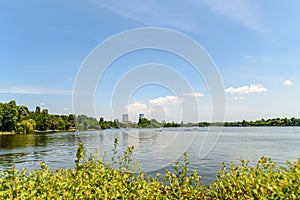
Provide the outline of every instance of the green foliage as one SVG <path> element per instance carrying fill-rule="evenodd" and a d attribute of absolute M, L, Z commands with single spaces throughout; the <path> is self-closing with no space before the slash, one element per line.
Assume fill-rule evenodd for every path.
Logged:
<path fill-rule="evenodd" d="M 0 172 L 0 199 L 300 199 L 300 158 L 293 164 L 287 162 L 287 168 L 283 167 L 277 167 L 275 163 L 270 159 L 262 157 L 255 167 L 250 167 L 248 162 L 242 160 L 240 166 L 232 164 L 228 171 L 225 164 L 220 171 L 215 182 L 207 186 L 200 183 L 200 176 L 195 171 L 189 174 L 187 156 L 185 153 L 183 163 L 175 162 L 174 173 L 167 171 L 165 177 L 160 177 L 159 172 L 154 178 L 147 175 L 140 170 L 137 164 L 133 163 L 131 158 L 132 156 L 133 147 L 129 147 L 123 154 L 117 157 L 117 149 L 118 141 L 116 138 L 113 151 L 114 155 L 111 163 L 104 161 L 105 155 L 101 155 L 97 153 L 86 157 L 86 151 L 80 142 L 76 155 L 77 159 L 74 168 L 60 169 L 53 171 L 43 163 L 41 163 L 41 168 L 30 171 L 26 169 L 19 171 L 14 168 Z"/>
<path fill-rule="evenodd" d="M 45 131 L 49 128 L 50 124 L 50 114 L 49 116 L 48 111 L 47 109 L 43 109 L 42 112 L 38 111 L 37 113 L 37 111 L 39 107 L 37 107 L 35 114 L 36 114 L 35 116 L 36 126 L 37 130 L 41 131 Z"/>
<path fill-rule="evenodd" d="M 289 119 L 288 118 L 284 118 L 280 119 L 281 118 L 266 119 L 268 120 L 263 119 L 254 121 L 248 121 L 244 120 L 240 122 L 239 121 L 235 122 L 227 122 L 223 125 L 226 126 L 234 126 L 239 127 L 256 126 L 300 126 L 300 119 L 298 119 L 294 117 L 293 117 Z"/>
<path fill-rule="evenodd" d="M 230 122 L 222 123 L 215 122 L 211 123 L 206 122 L 192 123 L 186 123 L 167 122 L 163 121 L 161 123 L 154 119 L 140 118 L 137 124 L 129 122 L 120 124 L 118 120 L 110 121 L 105 121 L 102 116 L 99 121 L 95 118 L 82 115 L 76 116 L 72 114 L 68 116 L 62 115 L 49 114 L 47 109 L 41 109 L 38 105 L 34 112 L 28 110 L 27 106 L 18 106 L 14 100 L 7 103 L 0 103 L 0 131 L 3 132 L 32 133 L 32 127 L 41 132 L 49 130 L 62 131 L 74 130 L 77 129 L 81 131 L 88 130 L 115 128 L 149 128 L 172 127 L 193 127 L 197 126 L 201 127 L 212 126 L 236 126 L 240 127 L 253 126 L 300 126 L 300 119 L 294 117 L 289 119 L 284 117 L 283 119 L 277 118 L 265 120 L 264 119 L 253 121 Z M 31 119 L 35 122 L 27 121 Z"/>
<path fill-rule="evenodd" d="M 27 107 L 25 106 L 17 106 L 18 114 L 18 121 L 21 121 L 29 115 L 30 113 Z"/>
<path fill-rule="evenodd" d="M 48 128 L 52 130 L 69 130 L 72 125 L 74 125 L 74 121 L 70 122 L 69 119 L 69 117 L 64 115 L 50 115 L 50 124 Z"/>
<path fill-rule="evenodd" d="M 283 167 L 277 167 L 275 163 L 269 158 L 262 157 L 258 162 L 256 167 L 250 167 L 248 161 L 241 161 L 241 167 L 234 164 L 231 165 L 229 171 L 226 170 L 226 165 L 223 164 L 223 168 L 219 172 L 216 182 L 210 185 L 207 195 L 214 199 L 300 199 L 300 157 L 292 166 L 288 160 L 287 163 L 287 168 Z"/>
<path fill-rule="evenodd" d="M 198 126 L 201 127 L 206 127 L 210 125 L 208 122 L 199 122 Z"/>
<path fill-rule="evenodd" d="M 138 127 L 143 127 L 144 128 L 149 127 L 150 123 L 150 119 L 149 121 L 148 119 L 143 117 L 144 118 L 139 118 L 138 125 Z"/>
<path fill-rule="evenodd" d="M 149 127 L 152 128 L 160 128 L 161 126 L 161 125 L 157 120 L 153 119 L 151 119 L 150 122 Z"/>
<path fill-rule="evenodd" d="M 2 127 L 3 111 L 3 103 L 0 102 L 0 130 L 3 130 Z"/>
<path fill-rule="evenodd" d="M 9 132 L 14 132 L 27 134 L 28 133 L 34 133 L 35 130 L 41 131 L 52 130 L 64 130 L 75 129 L 75 122 L 76 118 L 75 115 L 70 114 L 69 116 L 63 115 L 59 115 L 49 114 L 47 109 L 42 110 L 38 105 L 34 112 L 28 110 L 27 106 L 18 106 L 15 101 L 11 101 L 7 103 L 0 103 L 0 131 Z M 95 123 L 97 127 L 97 120 L 93 119 Z M 89 126 L 93 127 L 95 125 L 89 125 L 92 123 L 88 123 Z"/>
<path fill-rule="evenodd" d="M 99 123 L 98 123 L 97 119 L 96 119 L 92 117 L 88 117 L 84 115 L 81 115 L 77 116 L 77 117 L 75 121 L 76 121 L 76 128 L 81 131 L 86 130 L 92 129 L 96 129 L 96 130 L 100 129 Z"/>
<path fill-rule="evenodd" d="M 36 128 L 36 124 L 34 120 L 33 119 L 29 119 L 27 120 L 23 120 L 22 122 L 18 122 L 16 128 L 17 133 L 22 133 L 26 134 L 30 133 L 34 133 L 34 132 Z"/>
<path fill-rule="evenodd" d="M 2 118 L 1 116 L 2 121 L 1 126 L 1 131 L 14 131 L 17 123 L 18 121 L 18 109 L 15 101 L 10 101 L 9 103 L 1 104 L 1 110 Z"/>
<path fill-rule="evenodd" d="M 99 125 L 101 129 L 117 128 L 120 128 L 120 125 L 118 120 L 110 121 L 105 121 L 103 117 L 100 117 L 99 121 Z"/>
<path fill-rule="evenodd" d="M 171 123 L 169 122 L 167 123 L 166 124 L 165 122 L 164 127 L 181 127 L 182 125 L 178 123 L 172 122 Z"/>

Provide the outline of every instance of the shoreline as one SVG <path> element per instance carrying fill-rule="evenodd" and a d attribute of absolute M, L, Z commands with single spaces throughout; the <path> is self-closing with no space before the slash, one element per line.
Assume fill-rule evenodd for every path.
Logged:
<path fill-rule="evenodd" d="M 34 134 L 40 134 L 49 133 L 53 133 L 68 132 L 76 132 L 76 129 L 72 129 L 68 130 L 52 130 L 42 131 L 36 130 L 35 129 Z M 9 132 L 1 132 L 0 130 L 0 135 L 11 135 L 22 134 L 24 133 Z M 32 134 L 31 132 L 30 134 Z"/>
<path fill-rule="evenodd" d="M 268 127 L 269 128 L 274 127 L 272 128 L 279 127 L 300 127 L 300 126 L 223 126 L 223 128 L 264 128 Z M 72 129 L 68 130 L 52 130 L 42 131 L 36 130 L 35 129 L 34 134 L 42 134 L 53 133 L 70 132 L 75 132 L 78 130 L 76 129 Z M 218 127 L 222 127 L 220 126 L 211 126 L 199 127 L 195 126 L 187 127 L 183 126 L 185 127 L 158 127 L 161 128 L 199 128 Z M 3 135 L 11 135 L 22 134 L 24 133 L 8 132 L 1 132 L 0 130 L 0 136 Z M 159 129 L 157 128 L 147 127 L 143 127 L 142 130 L 143 128 L 150 129 Z M 141 129 L 141 127 L 136 127 L 134 128 L 128 128 L 131 129 Z M 93 131 L 98 129 L 87 129 L 89 130 L 84 130 L 87 131 Z M 120 128 L 123 129 L 125 128 Z M 34 133 L 29 133 L 32 134 Z M 103 130 L 105 130 L 104 128 Z"/>
<path fill-rule="evenodd" d="M 1 132 L 0 130 L 0 135 L 14 135 L 18 133 L 15 132 Z"/>
<path fill-rule="evenodd" d="M 68 130 L 49 130 L 43 131 L 35 130 L 34 133 L 37 134 L 49 133 L 53 133 L 68 132 L 76 132 L 76 129 L 70 129 Z"/>

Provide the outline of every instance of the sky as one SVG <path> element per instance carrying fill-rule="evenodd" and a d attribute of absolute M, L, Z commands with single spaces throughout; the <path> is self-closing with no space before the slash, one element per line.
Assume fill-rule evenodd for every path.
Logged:
<path fill-rule="evenodd" d="M 111 119 L 121 119 L 122 113 L 128 113 L 130 120 L 136 121 L 139 113 L 144 113 L 147 118 L 155 118 L 159 120 L 192 122 L 212 120 L 214 106 L 210 82 L 190 63 L 171 52 L 154 49 L 140 49 L 121 56 L 109 65 L 104 74 L 99 74 L 93 95 L 93 112 L 84 112 L 84 108 L 91 103 L 83 100 L 74 108 L 74 89 L 82 68 L 94 49 L 113 36 L 132 29 L 151 27 L 173 30 L 190 38 L 202 46 L 214 63 L 224 88 L 220 93 L 225 95 L 225 120 L 230 121 L 280 117 L 300 117 L 300 79 L 300 23 L 300 1 L 292 1 L 226 0 L 196 0 L 160 1 L 156 0 L 106 1 L 98 0 L 76 1 L 25 1 L 0 1 L 0 103 L 15 100 L 21 105 L 25 105 L 32 110 L 37 106 L 48 109 L 50 113 L 65 114 L 74 113 L 78 110 L 84 114 Z M 108 55 L 99 55 L 97 61 L 101 62 Z M 174 41 L 174 46 L 185 46 L 178 41 Z M 116 46 L 108 49 L 113 52 Z M 92 80 L 87 79 L 86 83 Z"/>

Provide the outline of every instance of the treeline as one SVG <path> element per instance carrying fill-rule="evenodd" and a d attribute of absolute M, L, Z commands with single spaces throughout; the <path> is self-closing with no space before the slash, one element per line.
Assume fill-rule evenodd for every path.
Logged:
<path fill-rule="evenodd" d="M 76 128 L 80 131 L 89 130 L 96 130 L 114 128 L 120 128 L 120 124 L 119 124 L 118 120 L 111 121 L 107 121 L 102 117 L 100 117 L 99 122 L 96 118 L 85 116 L 87 115 L 78 115 L 75 120 L 76 124 Z"/>
<path fill-rule="evenodd" d="M 297 118 L 293 117 L 291 118 L 280 118 L 266 119 L 268 120 L 263 119 L 254 121 L 246 121 L 246 120 L 234 122 L 226 122 L 225 121 L 224 126 L 239 127 L 258 126 L 300 126 L 300 118 Z"/>
<path fill-rule="evenodd" d="M 77 129 L 81 131 L 84 130 L 95 129 L 118 128 L 119 126 L 118 121 L 106 121 L 101 117 L 99 121 L 95 118 L 82 115 L 76 116 L 72 114 L 66 115 L 49 114 L 47 109 L 41 109 L 38 105 L 34 111 L 30 111 L 26 106 L 22 106 L 15 104 L 17 103 L 13 100 L 7 103 L 0 103 L 0 132 L 9 132 L 24 133 L 24 134 L 37 132 L 41 132 L 50 130 L 61 131 L 73 131 Z"/>
<path fill-rule="evenodd" d="M 194 123 L 183 123 L 183 120 L 181 123 L 177 123 L 173 121 L 171 122 L 167 122 L 165 121 L 159 122 L 155 119 L 152 119 L 150 120 L 146 118 L 139 118 L 139 120 L 137 124 L 136 125 L 137 128 L 155 128 L 166 127 L 164 128 L 171 127 L 198 127 L 196 126 L 202 127 L 209 126 L 210 124 L 206 122 Z"/>
<path fill-rule="evenodd" d="M 21 106 L 17 105 L 15 101 L 13 100 L 7 103 L 0 103 L 0 131 L 5 132 L 28 133 L 34 133 L 35 131 L 58 130 L 68 130 L 75 127 L 75 116 L 73 115 L 65 116 L 67 115 L 59 115 L 49 114 L 47 109 L 42 110 L 38 105 L 34 111 L 30 111 L 26 106 Z"/>
<path fill-rule="evenodd" d="M 139 118 L 138 123 L 134 122 L 125 122 L 119 123 L 120 127 L 123 128 L 160 128 L 165 127 L 163 128 L 172 127 L 190 127 L 205 126 L 209 126 L 209 123 L 205 122 L 197 123 L 186 123 L 180 122 L 182 123 L 177 123 L 173 121 L 171 122 L 167 122 L 165 121 L 159 122 L 155 119 L 148 119 L 144 117 L 143 118 Z"/>
<path fill-rule="evenodd" d="M 266 119 L 262 119 L 254 121 L 245 121 L 247 120 L 232 122 L 224 122 L 226 123 L 216 122 L 210 123 L 208 122 L 190 123 L 186 123 L 180 122 L 182 123 L 168 122 L 167 123 L 163 122 L 162 125 L 164 127 L 198 127 L 217 126 L 236 127 L 244 127 L 263 126 L 300 126 L 300 118 L 297 118 L 294 117 L 290 118 L 280 118 Z"/>
<path fill-rule="evenodd" d="M 246 121 L 246 120 L 234 122 L 216 123 L 201 122 L 197 123 L 188 123 L 164 122 L 166 121 L 159 122 L 154 119 L 140 118 L 138 123 L 121 123 L 117 120 L 111 121 L 107 121 L 102 117 L 98 120 L 95 118 L 82 115 L 76 116 L 72 114 L 66 115 L 49 114 L 47 109 L 41 109 L 38 105 L 34 111 L 30 111 L 26 106 L 17 105 L 15 101 L 13 100 L 7 103 L 0 103 L 0 132 L 32 133 L 39 131 L 56 130 L 60 131 L 81 130 L 79 131 L 88 130 L 93 130 L 113 128 L 125 128 L 129 127 L 134 128 L 149 128 L 172 127 L 197 127 L 216 126 L 237 127 L 260 126 L 300 126 L 300 119 L 295 117 L 289 118 L 284 118 L 264 119 L 253 121 Z"/>
<path fill-rule="evenodd" d="M 183 123 L 169 122 L 161 121 L 163 122 L 158 122 L 154 119 L 149 120 L 145 118 L 141 118 L 135 127 L 146 128 L 170 127 L 198 127 L 217 126 L 236 127 L 240 127 L 261 126 L 300 126 L 300 118 L 297 118 L 294 117 L 290 118 L 284 118 L 262 119 L 254 121 L 245 121 L 247 120 L 232 122 L 223 122 L 225 123 L 218 122 L 208 123 L 210 122 L 189 123 Z"/>

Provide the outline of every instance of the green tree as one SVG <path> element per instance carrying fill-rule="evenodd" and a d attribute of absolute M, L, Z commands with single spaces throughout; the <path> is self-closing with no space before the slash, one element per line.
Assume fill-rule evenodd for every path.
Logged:
<path fill-rule="evenodd" d="M 147 118 L 139 118 L 138 126 L 141 127 L 149 127 L 150 123 L 150 119 L 149 121 Z"/>
<path fill-rule="evenodd" d="M 34 133 L 34 132 L 36 128 L 36 124 L 34 120 L 33 119 L 29 119 L 27 120 L 23 120 L 22 122 L 18 122 L 17 124 L 17 128 L 16 129 L 18 133 L 22 133 L 26 134 L 30 133 Z"/>
<path fill-rule="evenodd" d="M 68 120 L 70 127 L 75 127 L 75 123 L 76 117 L 74 114 L 70 114 L 68 117 Z"/>
<path fill-rule="evenodd" d="M 28 116 L 29 116 L 30 113 L 27 107 L 25 106 L 17 106 L 18 114 L 18 121 L 21 121 Z"/>
<path fill-rule="evenodd" d="M 151 119 L 150 122 L 149 127 L 152 128 L 160 128 L 162 125 L 155 119 Z"/>
<path fill-rule="evenodd" d="M 113 121 L 113 128 L 120 128 L 120 124 L 118 120 L 117 119 Z"/>
<path fill-rule="evenodd" d="M 0 131 L 2 129 L 2 125 L 3 115 L 3 103 L 0 102 Z"/>
<path fill-rule="evenodd" d="M 67 130 L 68 125 L 67 124 L 68 122 L 63 120 L 61 117 L 59 117 L 57 123 L 58 121 L 58 130 Z"/>
<path fill-rule="evenodd" d="M 106 129 L 107 127 L 106 123 L 105 122 L 103 117 L 100 117 L 99 121 L 99 125 L 101 129 Z"/>
<path fill-rule="evenodd" d="M 40 107 L 37 107 L 35 114 L 35 118 L 36 124 L 37 129 L 41 131 L 45 131 L 49 128 L 50 124 L 50 117 L 48 113 L 48 110 L 47 109 L 43 109 L 42 112 L 37 111 L 39 110 L 38 108 Z"/>
<path fill-rule="evenodd" d="M 41 109 L 38 105 L 35 110 L 36 115 L 37 114 L 40 114 Z"/>
<path fill-rule="evenodd" d="M 57 130 L 58 128 L 58 122 L 53 119 L 51 119 L 50 122 L 49 129 L 53 130 Z"/>
<path fill-rule="evenodd" d="M 77 129 L 83 131 L 81 130 L 96 129 L 100 129 L 99 123 L 96 118 L 90 117 L 88 117 L 84 115 L 78 115 L 76 118 L 76 127 Z"/>
<path fill-rule="evenodd" d="M 3 104 L 2 109 L 2 131 L 10 131 L 10 132 L 15 130 L 18 120 L 18 112 L 16 102 L 12 100 L 8 103 Z"/>

